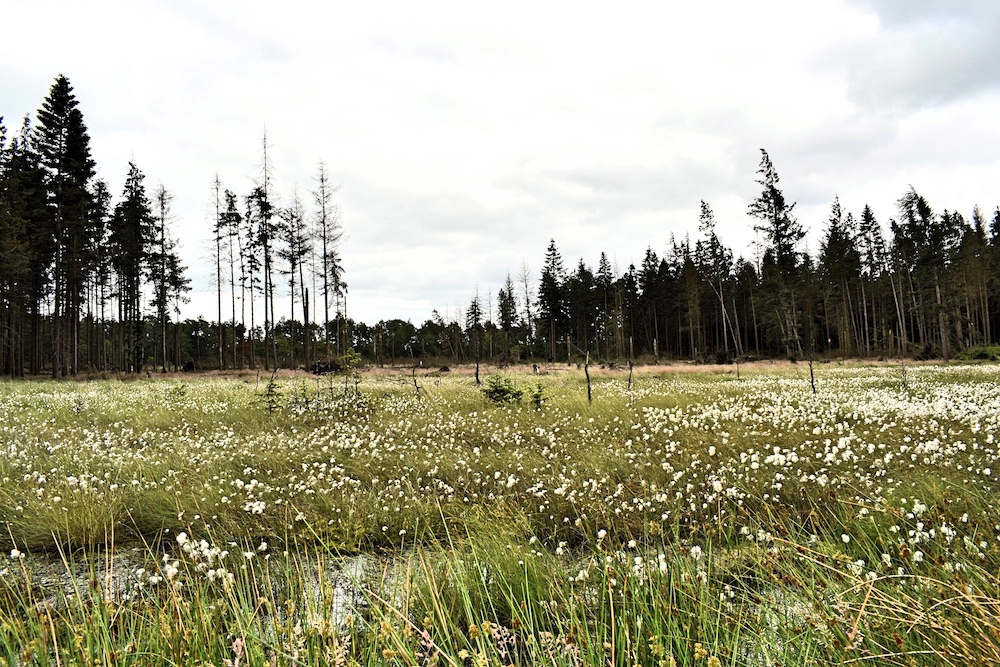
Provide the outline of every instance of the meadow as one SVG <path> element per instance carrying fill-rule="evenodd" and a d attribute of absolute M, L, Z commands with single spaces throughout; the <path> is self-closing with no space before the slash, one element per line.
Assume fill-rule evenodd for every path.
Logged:
<path fill-rule="evenodd" d="M 350 383 L 340 378 L 207 378 L 0 383 L 0 543 L 0 656 L 12 665 L 618 665 L 971 665 L 1000 664 L 1000 510 L 997 506 L 1000 369 L 994 365 L 823 365 L 817 367 L 815 394 L 801 365 L 698 373 L 595 373 L 591 403 L 581 371 L 504 374 L 492 384 L 522 393 L 521 400 L 491 401 L 469 376 L 372 374 Z"/>

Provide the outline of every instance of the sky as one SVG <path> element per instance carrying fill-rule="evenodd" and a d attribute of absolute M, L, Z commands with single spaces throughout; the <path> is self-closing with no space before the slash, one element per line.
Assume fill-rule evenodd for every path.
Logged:
<path fill-rule="evenodd" d="M 753 258 L 754 230 L 746 208 L 760 191 L 755 179 L 763 148 L 768 151 L 815 255 L 835 196 L 855 216 L 868 203 L 884 226 L 895 212 L 895 202 L 911 185 L 938 210 L 958 210 L 968 218 L 977 204 L 991 217 L 1000 199 L 1000 4 L 994 0 L 747 0 L 628 2 L 325 2 L 58 0 L 0 0 L 0 112 L 10 130 L 38 109 L 58 73 L 69 77 L 88 127 L 100 177 L 120 194 L 130 159 L 145 173 L 150 188 L 162 183 L 173 195 L 174 228 L 195 289 L 182 315 L 215 318 L 215 292 L 210 247 L 214 177 L 242 198 L 259 176 L 265 131 L 279 204 L 288 205 L 296 191 L 309 208 L 321 159 L 338 191 L 350 317 L 367 322 L 399 317 L 420 324 L 435 311 L 455 318 L 477 292 L 493 301 L 508 272 L 516 281 L 524 268 L 537 280 L 550 239 L 554 239 L 568 269 L 581 259 L 593 268 L 604 251 L 620 273 L 641 261 L 648 246 L 662 256 L 675 238 L 697 238 L 700 201 L 714 209 L 720 236 L 736 255 Z"/>

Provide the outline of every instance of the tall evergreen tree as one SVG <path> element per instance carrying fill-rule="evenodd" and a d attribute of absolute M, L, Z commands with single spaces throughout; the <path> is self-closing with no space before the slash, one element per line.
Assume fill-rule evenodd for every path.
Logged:
<path fill-rule="evenodd" d="M 779 177 L 765 149 L 760 149 L 762 155 L 757 182 L 762 188 L 761 194 L 749 205 L 749 215 L 761 221 L 754 229 L 764 234 L 767 243 L 762 267 L 763 291 L 769 301 L 767 310 L 771 333 L 779 338 L 787 351 L 803 352 L 800 331 L 799 305 L 796 300 L 801 256 L 797 248 L 805 233 L 793 214 L 795 203 L 789 204 L 778 187 Z"/>
<path fill-rule="evenodd" d="M 504 283 L 499 292 L 497 302 L 498 317 L 497 317 L 501 330 L 508 334 L 512 333 L 517 323 L 518 318 L 517 313 L 517 304 L 513 282 L 509 273 L 508 273 Z"/>
<path fill-rule="evenodd" d="M 43 333 L 43 303 L 48 292 L 51 262 L 55 252 L 54 238 L 48 232 L 50 219 L 46 175 L 33 144 L 34 132 L 27 115 L 19 132 L 10 142 L 0 141 L 0 253 L 0 306 L 7 309 L 4 331 L 6 355 L 3 360 L 3 373 L 16 377 L 23 376 L 26 364 L 32 373 L 40 372 L 42 363 Z"/>
<path fill-rule="evenodd" d="M 728 353 L 730 337 L 739 356 L 743 354 L 741 340 L 730 319 L 726 299 L 728 289 L 727 285 L 730 280 L 733 268 L 732 251 L 723 245 L 716 232 L 716 223 L 714 213 L 709 205 L 702 200 L 699 218 L 699 228 L 702 238 L 696 245 L 696 257 L 698 272 L 708 284 L 712 293 L 718 302 L 719 312 L 718 326 L 721 330 L 722 349 Z"/>
<path fill-rule="evenodd" d="M 93 329 L 90 359 L 91 369 L 107 370 L 108 363 L 107 354 L 107 314 L 106 309 L 111 296 L 112 279 L 113 271 L 111 254 L 108 249 L 112 210 L 111 204 L 112 196 L 107 184 L 102 180 L 98 179 L 93 182 L 91 201 L 92 201 L 91 216 L 94 233 L 93 237 L 96 250 L 94 258 L 95 265 L 91 280 L 95 313 L 89 319 L 97 322 Z"/>
<path fill-rule="evenodd" d="M 765 234 L 768 244 L 768 250 L 772 255 L 774 263 L 783 279 L 789 282 L 796 273 L 800 258 L 797 248 L 805 233 L 793 214 L 795 203 L 788 204 L 783 193 L 778 187 L 779 177 L 765 149 L 760 149 L 762 156 L 758 172 L 759 177 L 756 182 L 762 187 L 761 193 L 749 206 L 749 214 L 761 222 L 755 229 Z"/>
<path fill-rule="evenodd" d="M 174 274 L 183 272 L 176 251 L 176 242 L 170 234 L 168 227 L 172 220 L 171 211 L 173 196 L 161 183 L 154 191 L 153 206 L 152 232 L 149 239 L 149 249 L 146 261 L 153 294 L 151 304 L 154 310 L 159 331 L 157 336 L 159 340 L 157 352 L 159 356 L 161 371 L 165 373 L 167 369 L 168 329 L 169 315 L 173 292 L 171 288 L 172 284 L 180 279 Z"/>
<path fill-rule="evenodd" d="M 242 243 L 240 239 L 241 231 L 242 217 L 238 209 L 238 201 L 236 195 L 231 191 L 227 189 L 223 193 L 224 207 L 222 226 L 225 231 L 226 252 L 229 266 L 229 275 L 231 315 L 231 325 L 233 333 L 232 360 L 233 368 L 243 367 L 240 352 L 243 347 L 243 332 L 245 332 L 245 323 L 242 318 L 238 325 L 236 311 L 236 258 L 240 257 L 241 273 L 242 277 Z M 241 304 L 243 300 L 244 289 L 241 293 Z"/>
<path fill-rule="evenodd" d="M 252 249 L 259 249 L 260 255 L 259 266 L 264 308 L 265 368 L 277 367 L 277 347 L 275 334 L 276 316 L 274 309 L 274 285 L 275 257 L 280 234 L 279 221 L 267 192 L 262 186 L 256 186 L 248 198 L 248 219 L 253 221 L 255 226 L 253 230 L 254 235 Z"/>
<path fill-rule="evenodd" d="M 217 329 L 218 365 L 220 370 L 225 368 L 226 335 L 222 310 L 222 299 L 224 279 L 222 267 L 223 251 L 223 243 L 228 231 L 223 207 L 222 184 L 217 172 L 212 183 L 212 195 L 214 207 L 213 234 L 213 258 L 215 262 L 214 280 L 216 285 L 217 309 L 218 324 Z"/>
<path fill-rule="evenodd" d="M 866 353 L 871 354 L 874 349 L 881 349 L 885 343 L 885 336 L 889 326 L 886 313 L 887 306 L 883 303 L 885 278 L 889 278 L 891 291 L 896 296 L 896 283 L 888 273 L 888 250 L 882 228 L 870 206 L 866 204 L 861 213 L 858 225 L 857 243 L 861 259 L 861 270 L 862 276 L 861 291 L 864 342 Z"/>
<path fill-rule="evenodd" d="M 483 318 L 484 314 L 482 308 L 480 296 L 477 289 L 466 312 L 465 328 L 469 343 L 472 347 L 475 363 L 475 380 L 477 385 L 481 383 L 479 374 L 482 351 Z"/>
<path fill-rule="evenodd" d="M 117 278 L 117 290 L 119 305 L 119 322 L 121 330 L 119 368 L 133 372 L 141 371 L 144 361 L 141 302 L 142 288 L 142 274 L 148 258 L 155 227 L 155 222 L 150 201 L 147 195 L 144 183 L 144 175 L 135 164 L 130 162 L 121 201 L 116 206 L 112 220 L 109 238 L 112 255 L 112 262 Z"/>
<path fill-rule="evenodd" d="M 991 319 L 989 301 L 989 291 L 991 260 L 987 236 L 987 224 L 980 207 L 974 206 L 972 214 L 971 225 L 965 227 L 955 258 L 955 269 L 961 293 L 958 297 L 960 308 L 960 315 L 957 322 L 958 327 L 965 330 L 963 335 L 959 335 L 959 342 L 965 346 L 989 344 L 991 337 Z"/>
<path fill-rule="evenodd" d="M 585 352 L 590 352 L 596 329 L 598 317 L 595 280 L 594 274 L 581 258 L 574 273 L 568 277 L 566 292 L 569 300 L 568 312 L 574 343 L 577 347 Z"/>
<path fill-rule="evenodd" d="M 515 332 L 518 325 L 518 310 L 514 284 L 509 272 L 504 283 L 498 292 L 497 303 L 497 319 L 500 328 L 502 339 L 503 361 L 511 360 L 515 338 Z"/>
<path fill-rule="evenodd" d="M 262 279 L 264 308 L 265 360 L 270 359 L 275 369 L 278 365 L 277 347 L 275 327 L 277 321 L 274 306 L 274 289 L 275 253 L 280 234 L 280 222 L 274 202 L 274 195 L 271 181 L 273 168 L 269 155 L 270 146 L 265 129 L 261 145 L 262 155 L 260 178 L 248 199 L 254 211 L 253 218 L 256 224 L 255 233 L 255 241 L 262 254 Z"/>
<path fill-rule="evenodd" d="M 0 116 L 0 373 L 14 377 L 23 376 L 24 308 L 25 295 L 23 288 L 29 275 L 27 232 L 21 209 L 18 188 L 20 175 L 13 165 L 12 147 L 7 144 L 6 129 Z"/>
<path fill-rule="evenodd" d="M 650 353 L 658 353 L 659 347 L 659 324 L 661 316 L 667 315 L 664 300 L 666 293 L 665 279 L 667 272 L 661 270 L 661 260 L 651 246 L 647 248 L 637 275 L 638 298 L 637 307 L 642 330 L 645 335 L 643 341 L 644 349 Z"/>
<path fill-rule="evenodd" d="M 173 328 L 174 334 L 174 342 L 173 363 L 176 371 L 181 359 L 181 353 L 179 336 L 180 330 L 180 305 L 189 301 L 187 294 L 191 289 L 191 281 L 186 274 L 187 267 L 182 264 L 180 256 L 176 249 L 167 255 L 167 264 L 166 277 L 168 296 L 172 304 L 175 320 Z"/>
<path fill-rule="evenodd" d="M 278 256 L 287 264 L 287 271 L 283 271 L 289 278 L 289 289 L 291 309 L 289 327 L 294 326 L 296 297 L 295 288 L 299 286 L 298 300 L 303 304 L 303 315 L 308 311 L 304 273 L 304 266 L 310 251 L 310 241 L 304 209 L 296 191 L 293 195 L 290 205 L 281 211 L 281 224 L 280 228 L 284 242 L 278 251 Z M 303 317 L 303 340 L 304 354 L 308 367 L 308 321 Z M 292 353 L 292 365 L 295 365 L 294 331 L 291 348 Z"/>
<path fill-rule="evenodd" d="M 245 199 L 245 213 L 241 218 L 242 224 L 241 231 L 236 237 L 239 246 L 241 297 L 241 317 L 246 335 L 245 353 L 251 370 L 257 368 L 255 341 L 257 337 L 255 304 L 257 293 L 261 291 L 261 277 L 260 243 L 255 199 L 255 193 L 251 192 Z M 247 304 L 249 304 L 249 327 L 246 327 L 246 316 Z"/>
<path fill-rule="evenodd" d="M 53 270 L 54 286 L 53 327 L 53 376 L 68 372 L 75 375 L 78 371 L 79 325 L 85 285 L 92 266 L 93 235 L 88 214 L 90 207 L 89 183 L 95 173 L 95 164 L 91 156 L 88 133 L 72 87 L 65 76 L 59 74 L 37 113 L 39 122 L 38 149 L 42 164 L 48 173 L 51 208 L 50 230 L 56 245 Z"/>
<path fill-rule="evenodd" d="M 538 296 L 539 318 L 546 323 L 546 337 L 548 356 L 551 360 L 556 358 L 556 342 L 563 333 L 567 319 L 567 312 L 566 275 L 561 256 L 553 238 L 547 249 L 538 289 Z"/>
<path fill-rule="evenodd" d="M 601 252 L 595 277 L 595 288 L 600 310 L 597 323 L 598 354 L 610 358 L 614 356 L 611 347 L 614 336 L 620 332 L 618 319 L 614 316 L 614 288 L 615 276 L 610 262 L 605 252 Z"/>
<path fill-rule="evenodd" d="M 947 270 L 961 241 L 964 220 L 947 212 L 937 217 L 929 203 L 911 187 L 897 202 L 899 220 L 892 223 L 894 251 L 898 270 L 905 272 L 914 307 L 911 331 L 925 347 L 937 344 L 943 357 L 948 358 L 951 352 L 950 321 L 952 316 Z"/>
<path fill-rule="evenodd" d="M 862 259 L 858 248 L 856 223 L 849 212 L 845 218 L 838 197 L 835 197 L 826 229 L 820 247 L 818 266 L 824 282 L 824 291 L 826 338 L 832 343 L 832 336 L 836 335 L 836 346 L 846 354 L 851 354 L 856 338 L 854 331 L 854 310 L 852 300 L 852 293 L 861 276 Z"/>

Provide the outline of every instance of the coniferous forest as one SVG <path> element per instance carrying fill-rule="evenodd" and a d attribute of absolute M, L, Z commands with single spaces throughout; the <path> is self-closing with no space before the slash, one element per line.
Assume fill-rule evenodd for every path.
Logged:
<path fill-rule="evenodd" d="M 294 193 L 282 207 L 272 185 L 266 135 L 262 144 L 262 169 L 250 192 L 237 194 L 214 180 L 214 221 L 204 234 L 212 249 L 217 308 L 213 318 L 179 319 L 180 307 L 192 288 L 172 228 L 172 193 L 163 186 L 149 187 L 139 165 L 123 165 L 123 183 L 111 185 L 97 178 L 86 123 L 68 78 L 58 76 L 34 117 L 26 115 L 17 129 L 7 129 L 0 117 L 0 372 L 10 377 L 188 369 L 307 367 L 354 351 L 375 364 L 552 361 L 690 360 L 713 363 L 763 357 L 833 357 L 952 358 L 958 354 L 992 356 L 1000 339 L 1000 207 L 987 214 L 972 202 L 967 213 L 936 209 L 911 186 L 902 191 L 892 212 L 844 211 L 834 198 L 815 257 L 802 252 L 804 230 L 781 187 L 777 170 L 763 149 L 756 179 L 760 192 L 747 211 L 761 242 L 753 258 L 736 257 L 717 232 L 711 204 L 701 201 L 697 239 L 673 240 L 660 254 L 650 246 L 640 264 L 617 272 L 604 252 L 592 263 L 565 263 L 554 239 L 548 244 L 537 281 L 525 266 L 494 294 L 475 294 L 462 313 L 444 318 L 435 311 L 422 325 L 396 319 L 368 325 L 348 318 L 346 278 L 340 251 L 341 226 L 330 177 L 321 162 L 307 202 Z M 286 314 L 275 312 L 275 296 L 291 306 Z"/>

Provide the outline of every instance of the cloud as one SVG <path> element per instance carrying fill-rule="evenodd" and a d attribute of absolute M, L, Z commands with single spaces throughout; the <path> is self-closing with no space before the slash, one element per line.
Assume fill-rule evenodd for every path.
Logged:
<path fill-rule="evenodd" d="M 869 8 L 876 13 L 884 24 L 890 26 L 926 22 L 934 22 L 944 19 L 982 15 L 995 8 L 996 3 L 991 0 L 949 0 L 945 3 L 938 0 L 851 0 L 850 4 Z"/>
<path fill-rule="evenodd" d="M 1000 61 L 1000 4 L 992 0 L 955 0 L 947 3 L 930 0 L 853 0 L 851 4 L 877 16 L 880 30 L 868 39 L 841 49 L 837 58 L 848 61 L 849 91 L 855 100 L 868 107 L 885 110 L 899 111 L 945 104 L 1000 88 L 1000 69 L 995 64 Z"/>

